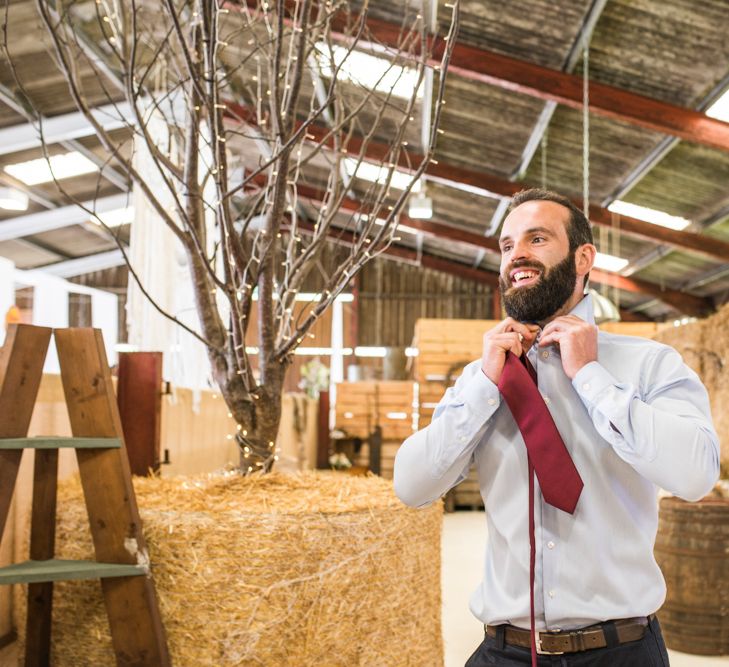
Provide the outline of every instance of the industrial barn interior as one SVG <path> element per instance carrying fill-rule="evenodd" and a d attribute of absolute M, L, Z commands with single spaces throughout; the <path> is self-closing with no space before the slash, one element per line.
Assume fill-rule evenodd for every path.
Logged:
<path fill-rule="evenodd" d="M 484 637 L 484 625 L 469 610 L 469 597 L 481 580 L 486 544 L 489 487 L 474 467 L 427 510 L 405 507 L 392 492 L 396 457 L 403 442 L 439 418 L 436 408 L 468 364 L 484 355 L 484 335 L 506 318 L 500 237 L 513 195 L 534 187 L 568 196 L 590 222 L 596 251 L 588 286 L 600 330 L 670 344 L 706 386 L 720 451 L 720 481 L 690 516 L 668 513 L 673 495 L 656 484 L 660 507 L 655 556 L 669 589 L 658 615 L 674 667 L 729 664 L 729 418 L 724 414 L 729 313 L 729 8 L 728 0 L 403 0 L 278 0 L 6 0 L 0 8 L 0 310 L 4 316 L 0 387 L 0 665 L 446 665 L 463 665 Z M 93 563 L 40 573 L 21 566 L 27 563 Z M 133 597 L 137 622 L 119 611 Z M 93 565 L 134 567 L 107 575 Z M 198 605 L 200 618 L 191 622 L 187 605 Z"/>

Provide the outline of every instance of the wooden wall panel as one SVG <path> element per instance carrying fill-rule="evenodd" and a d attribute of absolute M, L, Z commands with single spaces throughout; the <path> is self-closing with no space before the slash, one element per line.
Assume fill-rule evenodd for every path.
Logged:
<path fill-rule="evenodd" d="M 421 318 L 483 319 L 492 315 L 491 287 L 450 275 L 391 260 L 378 259 L 365 267 L 360 277 L 358 300 L 359 344 L 369 346 L 407 347 L 411 345 L 416 321 Z"/>

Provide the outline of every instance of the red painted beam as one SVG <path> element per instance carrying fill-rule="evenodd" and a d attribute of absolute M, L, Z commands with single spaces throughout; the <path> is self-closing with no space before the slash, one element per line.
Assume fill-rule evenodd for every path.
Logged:
<path fill-rule="evenodd" d="M 671 104 L 594 81 L 590 81 L 589 108 L 592 113 L 729 152 L 729 123 L 712 118 L 699 111 Z M 552 101 L 577 109 L 583 107 L 583 81 L 582 77 L 464 44 L 455 44 L 448 71 L 469 80 L 498 87 L 547 101 Z M 400 52 L 403 26 L 368 16 L 365 33 L 358 43 L 364 49 L 370 44 L 386 47 L 394 52 Z M 332 38 L 341 41 L 351 41 L 352 37 L 346 30 L 352 22 L 352 17 L 341 12 L 332 19 Z M 432 66 L 439 66 L 447 43 L 440 37 L 430 36 L 427 40 L 429 55 L 427 62 Z M 413 53 L 399 53 L 413 59 L 418 57 L 419 43 L 415 43 Z M 226 1 L 225 6 L 230 9 L 241 10 L 240 4 Z M 252 9 L 257 9 L 257 0 L 242 0 Z M 293 8 L 293 3 L 285 3 Z"/>
<path fill-rule="evenodd" d="M 688 250 L 724 262 L 729 262 L 729 242 L 695 233 L 670 229 L 621 214 L 618 219 L 620 232 L 655 243 L 666 244 L 681 250 Z M 495 175 L 438 161 L 431 161 L 425 172 L 430 179 L 455 188 L 460 184 L 467 185 L 487 191 L 498 197 L 511 197 L 517 192 L 531 186 L 524 183 L 516 183 Z M 390 158 L 392 146 L 370 140 L 364 151 L 366 159 L 373 162 L 387 162 Z M 614 223 L 615 215 L 607 209 L 594 205 L 590 205 L 590 220 L 595 224 L 615 229 Z M 422 156 L 402 149 L 398 161 L 398 167 L 409 171 L 422 160 Z M 328 128 L 313 124 L 307 128 L 307 133 L 313 142 L 321 143 L 330 132 Z M 344 148 L 348 155 L 355 157 L 362 153 L 363 143 L 361 138 L 352 135 Z M 237 117 L 251 118 L 251 110 L 245 106 L 228 103 L 229 110 Z M 326 144 L 333 148 L 333 142 L 330 138 Z M 582 202 L 574 201 L 578 208 L 582 208 Z"/>
<path fill-rule="evenodd" d="M 729 242 L 690 232 L 670 229 L 627 216 L 619 215 L 619 227 L 621 232 L 656 243 L 664 243 L 680 249 L 692 251 L 725 262 L 729 262 Z M 531 186 L 528 184 L 516 183 L 495 175 L 458 166 L 440 161 L 431 161 L 425 172 L 431 179 L 447 185 L 464 184 L 485 190 L 496 196 L 511 197 L 517 192 Z M 607 209 L 594 205 L 590 205 L 590 220 L 595 224 L 614 229 L 615 214 Z M 364 152 L 368 160 L 379 162 L 387 161 L 391 153 L 391 146 L 382 143 L 369 142 Z M 403 150 L 397 164 L 401 169 L 410 170 L 422 160 L 423 156 Z M 363 143 L 359 137 L 354 136 L 349 139 L 345 149 L 349 155 L 356 156 L 362 151 Z M 312 141 L 324 141 L 329 129 L 312 125 L 307 131 Z M 582 209 L 582 202 L 574 201 L 578 208 Z"/>
<path fill-rule="evenodd" d="M 498 273 L 488 270 L 478 269 L 424 252 L 419 257 L 417 252 L 409 248 L 396 244 L 391 244 L 381 254 L 416 263 L 423 267 L 444 272 L 498 288 Z M 327 235 L 338 243 L 353 245 L 357 239 L 353 233 L 339 228 L 330 228 Z M 313 224 L 299 220 L 296 228 L 306 233 L 313 233 L 314 229 Z"/>
<path fill-rule="evenodd" d="M 729 123 L 712 118 L 701 112 L 671 104 L 591 80 L 589 94 L 589 108 L 592 113 L 729 152 Z M 456 44 L 449 65 L 449 72 L 475 82 L 484 83 L 547 101 L 552 101 L 577 109 L 583 107 L 583 78 L 579 76 L 551 69 L 521 60 L 464 44 Z M 366 37 L 371 42 L 397 51 L 402 29 L 399 25 L 368 17 Z M 429 37 L 429 65 L 439 65 L 446 44 L 441 37 Z M 351 39 L 347 34 L 335 33 L 335 37 L 344 40 Z M 343 20 L 337 27 L 344 27 Z"/>

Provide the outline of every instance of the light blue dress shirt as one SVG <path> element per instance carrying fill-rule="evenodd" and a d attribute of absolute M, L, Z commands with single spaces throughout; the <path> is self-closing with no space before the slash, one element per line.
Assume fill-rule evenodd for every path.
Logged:
<path fill-rule="evenodd" d="M 687 500 L 697 500 L 709 492 L 719 475 L 719 442 L 712 423 L 707 392 L 695 373 L 685 365 L 677 351 L 653 340 L 598 332 L 598 360 L 585 365 L 571 382 L 563 370 L 557 346 L 533 347 L 527 355 L 537 371 L 539 389 L 585 485 L 573 516 L 544 503 L 537 482 L 535 502 L 536 567 L 535 604 L 537 630 L 573 629 L 610 619 L 644 616 L 655 612 L 665 600 L 665 582 L 652 554 L 658 521 L 657 491 L 659 487 Z M 485 624 L 510 623 L 527 629 L 530 625 L 528 492 L 527 454 L 522 437 L 496 386 L 483 374 L 480 359 L 469 364 L 435 409 L 432 423 L 406 440 L 396 454 L 394 473 L 395 492 L 404 503 L 416 507 L 428 505 L 466 477 L 472 462 L 477 470 L 488 530 L 483 580 L 470 599 L 471 612 Z M 587 295 L 570 314 L 594 323 L 592 299 Z"/>

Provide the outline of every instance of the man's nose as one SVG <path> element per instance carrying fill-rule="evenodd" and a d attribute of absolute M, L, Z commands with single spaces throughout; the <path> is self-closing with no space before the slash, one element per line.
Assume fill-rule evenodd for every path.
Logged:
<path fill-rule="evenodd" d="M 529 244 L 525 241 L 515 241 L 510 258 L 512 262 L 519 259 L 523 259 L 531 257 L 529 250 Z"/>

